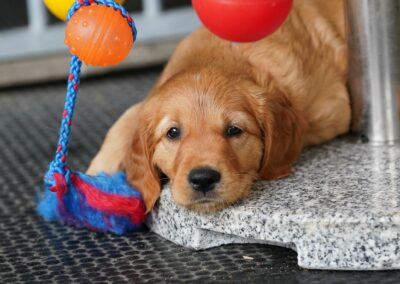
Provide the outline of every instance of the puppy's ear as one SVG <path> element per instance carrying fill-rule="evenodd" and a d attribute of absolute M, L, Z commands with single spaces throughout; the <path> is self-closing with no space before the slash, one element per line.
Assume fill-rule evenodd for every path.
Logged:
<path fill-rule="evenodd" d="M 160 179 L 160 175 L 156 166 L 153 162 L 153 157 L 155 145 L 154 136 L 154 126 L 151 118 L 155 115 L 146 115 L 146 110 L 142 110 L 136 118 L 133 139 L 125 157 L 124 164 L 124 168 L 126 172 L 128 180 L 142 195 L 148 212 L 153 208 L 155 203 L 159 197 L 161 192 Z"/>
<path fill-rule="evenodd" d="M 263 123 L 264 139 L 264 154 L 259 174 L 260 178 L 269 180 L 281 178 L 290 174 L 293 162 L 297 159 L 303 146 L 303 138 L 306 126 L 306 122 L 303 116 L 293 105 L 286 95 L 281 92 L 277 91 L 266 95 L 265 99 Z"/>

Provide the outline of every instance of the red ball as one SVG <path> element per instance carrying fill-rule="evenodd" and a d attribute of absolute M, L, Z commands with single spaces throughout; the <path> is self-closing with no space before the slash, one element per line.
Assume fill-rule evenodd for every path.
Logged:
<path fill-rule="evenodd" d="M 283 24 L 290 12 L 293 0 L 192 0 L 193 6 L 203 24 L 212 32 L 221 38 L 236 42 L 250 42 L 259 40 L 271 34 L 275 31 Z"/>

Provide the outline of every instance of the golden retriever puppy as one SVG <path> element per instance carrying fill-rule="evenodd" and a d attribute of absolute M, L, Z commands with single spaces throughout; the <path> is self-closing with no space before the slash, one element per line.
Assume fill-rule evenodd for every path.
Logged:
<path fill-rule="evenodd" d="M 159 196 L 161 188 L 160 180 L 165 174 L 169 179 L 173 197 L 178 204 L 202 212 L 209 212 L 221 209 L 247 196 L 254 181 L 258 179 L 270 180 L 285 177 L 291 173 L 292 165 L 304 146 L 325 142 L 348 131 L 351 113 L 346 84 L 347 60 L 343 8 L 343 0 L 295 0 L 292 12 L 285 24 L 271 36 L 254 43 L 236 44 L 218 38 L 202 27 L 182 41 L 166 67 L 158 82 L 147 98 L 127 111 L 110 130 L 100 151 L 89 166 L 88 173 L 126 171 L 129 182 L 142 193 L 148 210 L 152 209 Z"/>

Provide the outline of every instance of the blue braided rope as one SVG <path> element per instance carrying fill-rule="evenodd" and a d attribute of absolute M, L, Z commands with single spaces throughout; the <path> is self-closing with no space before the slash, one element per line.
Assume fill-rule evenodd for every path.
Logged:
<path fill-rule="evenodd" d="M 67 160 L 69 140 L 71 129 L 72 118 L 74 112 L 80 78 L 80 74 L 82 62 L 78 57 L 73 55 L 71 59 L 68 81 L 66 98 L 64 108 L 63 117 L 61 122 L 61 126 L 59 132 L 59 137 L 56 154 L 54 160 L 50 163 L 48 171 L 45 176 L 45 186 L 50 188 L 55 185 L 54 178 L 54 173 L 57 172 L 65 176 L 68 183 L 69 179 L 69 170 L 67 166 Z"/>
<path fill-rule="evenodd" d="M 67 183 L 68 184 L 70 180 L 70 171 L 67 164 L 68 148 L 72 122 L 80 81 L 80 74 L 82 62 L 77 56 L 72 55 L 70 65 L 67 87 L 66 99 L 65 102 L 63 116 L 59 133 L 59 137 L 56 154 L 54 160 L 49 165 L 48 171 L 45 175 L 45 187 L 51 189 L 56 185 L 54 177 L 54 173 L 58 173 L 64 176 Z M 133 39 L 136 40 L 137 31 L 134 23 L 132 19 L 125 9 L 120 5 L 112 0 L 77 0 L 70 9 L 67 16 L 67 22 L 81 6 L 87 6 L 96 3 L 110 7 L 120 12 L 120 13 L 127 21 L 132 30 Z"/>

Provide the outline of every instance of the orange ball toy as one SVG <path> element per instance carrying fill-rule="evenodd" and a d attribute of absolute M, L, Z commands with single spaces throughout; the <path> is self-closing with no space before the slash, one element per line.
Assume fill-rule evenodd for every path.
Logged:
<path fill-rule="evenodd" d="M 65 36 L 65 43 L 69 46 L 71 53 L 77 56 L 87 64 L 97 66 L 107 66 L 117 64 L 126 58 L 133 46 L 133 38 L 132 31 L 125 18 L 117 11 L 110 7 L 94 4 L 87 6 L 83 6 L 78 9 L 70 19 L 67 25 Z"/>

